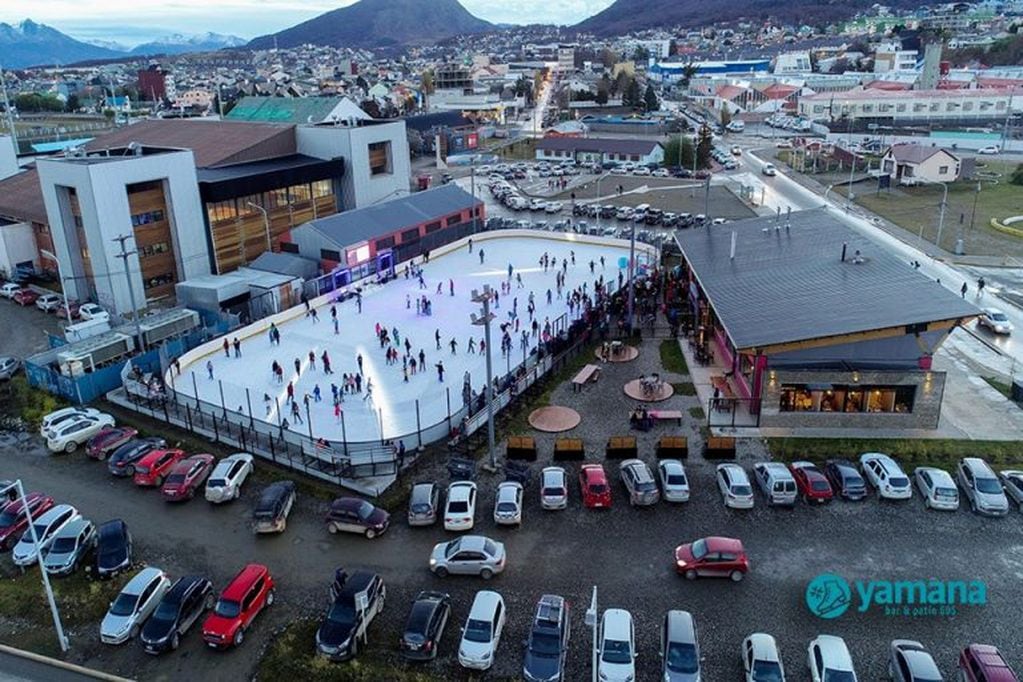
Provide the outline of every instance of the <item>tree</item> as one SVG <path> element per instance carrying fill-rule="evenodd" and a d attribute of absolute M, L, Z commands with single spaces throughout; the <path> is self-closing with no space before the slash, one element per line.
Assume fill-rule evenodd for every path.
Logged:
<path fill-rule="evenodd" d="M 44 95 L 37 93 L 24 93 L 17 95 L 14 99 L 14 107 L 21 112 L 59 112 L 64 110 L 64 103 L 53 95 Z"/>
<path fill-rule="evenodd" d="M 656 93 L 651 83 L 648 83 L 644 95 L 644 108 L 647 113 L 658 110 L 661 107 Z"/>
<path fill-rule="evenodd" d="M 1013 172 L 1010 179 L 1010 184 L 1016 185 L 1023 186 L 1023 163 L 1017 165 L 1016 169 Z"/>
<path fill-rule="evenodd" d="M 72 92 L 68 97 L 65 103 L 65 110 L 70 113 L 74 113 L 78 111 L 81 107 L 81 105 L 78 96 Z"/>
<path fill-rule="evenodd" d="M 648 49 L 642 46 L 637 46 L 632 56 L 633 61 L 640 63 L 640 62 L 645 63 L 649 58 L 650 54 Z"/>
<path fill-rule="evenodd" d="M 694 64 L 689 62 L 683 69 L 682 75 L 680 81 L 681 88 L 688 88 L 692 78 L 698 73 L 698 67 Z"/>
<path fill-rule="evenodd" d="M 696 147 L 697 165 L 700 168 L 708 168 L 710 165 L 710 156 L 713 149 L 713 135 L 711 129 L 706 125 L 702 125 L 698 132 L 698 139 Z"/>
<path fill-rule="evenodd" d="M 635 78 L 631 78 L 623 94 L 623 105 L 630 107 L 639 107 L 643 106 L 643 101 L 639 85 Z"/>
<path fill-rule="evenodd" d="M 428 69 L 423 71 L 420 78 L 420 89 L 424 95 L 429 95 L 434 93 L 434 73 L 432 69 Z"/>
<path fill-rule="evenodd" d="M 679 166 L 690 168 L 693 166 L 693 155 L 695 150 L 692 140 L 688 136 L 676 135 L 672 135 L 666 142 L 664 146 L 665 150 L 664 166 Z"/>
<path fill-rule="evenodd" d="M 720 113 L 720 122 L 722 126 L 728 126 L 732 119 L 732 115 L 729 107 L 727 102 L 722 102 Z"/>
<path fill-rule="evenodd" d="M 595 102 L 600 105 L 606 105 L 609 99 L 608 92 L 605 88 L 599 88 L 594 98 Z"/>
<path fill-rule="evenodd" d="M 617 60 L 617 56 L 612 50 L 605 48 L 600 51 L 599 59 L 605 69 L 611 69 Z"/>

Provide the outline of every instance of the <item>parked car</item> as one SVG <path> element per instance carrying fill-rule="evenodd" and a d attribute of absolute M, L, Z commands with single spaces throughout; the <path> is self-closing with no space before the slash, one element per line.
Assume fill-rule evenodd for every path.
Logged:
<path fill-rule="evenodd" d="M 470 481 L 456 481 L 449 484 L 447 492 L 446 507 L 444 517 L 444 529 L 450 531 L 464 531 L 471 530 L 474 525 L 475 509 L 477 488 L 476 484 Z"/>
<path fill-rule="evenodd" d="M 275 597 L 274 589 L 275 583 L 267 567 L 259 564 L 247 564 L 221 593 L 213 610 L 205 619 L 202 628 L 204 642 L 212 648 L 224 648 L 241 645 L 244 639 L 245 632 L 264 608 L 272 605 Z"/>
<path fill-rule="evenodd" d="M 119 447 L 110 454 L 107 463 L 108 470 L 112 475 L 120 477 L 133 477 L 135 473 L 135 464 L 155 450 L 168 448 L 165 440 L 161 438 L 144 438 L 131 440 Z"/>
<path fill-rule="evenodd" d="M 669 610 L 662 623 L 660 638 L 661 671 L 664 682 L 701 682 L 701 661 L 696 624 L 690 612 L 682 610 Z"/>
<path fill-rule="evenodd" d="M 341 497 L 334 500 L 329 507 L 326 519 L 327 530 L 332 534 L 343 532 L 354 533 L 363 535 L 368 539 L 373 539 L 387 531 L 389 524 L 389 514 L 385 511 L 362 499 L 351 497 Z"/>
<path fill-rule="evenodd" d="M 751 509 L 754 505 L 752 488 L 745 470 L 739 465 L 732 463 L 723 463 L 716 466 L 718 486 L 726 507 L 738 509 Z"/>
<path fill-rule="evenodd" d="M 287 523 L 287 518 L 294 504 L 296 497 L 295 482 L 288 480 L 281 480 L 270 484 L 263 489 L 253 511 L 253 532 L 258 533 L 281 533 L 285 531 Z"/>
<path fill-rule="evenodd" d="M 630 505 L 635 506 L 647 506 L 656 504 L 659 500 L 660 496 L 657 484 L 648 466 L 642 461 L 638 459 L 627 459 L 620 463 L 620 472 L 623 484 L 628 493 Z"/>
<path fill-rule="evenodd" d="M 37 562 L 40 552 L 46 549 L 60 530 L 69 523 L 81 517 L 76 508 L 68 504 L 61 504 L 52 507 L 39 517 L 34 517 L 32 525 L 35 532 L 35 540 L 30 530 L 26 530 L 12 550 L 12 560 L 15 565 L 21 567 L 27 567 Z"/>
<path fill-rule="evenodd" d="M 112 577 L 121 571 L 129 568 L 132 562 L 133 540 L 126 523 L 121 519 L 114 519 L 100 525 L 97 530 L 96 563 L 96 571 L 98 576 L 102 578 Z"/>
<path fill-rule="evenodd" d="M 972 643 L 961 651 L 958 660 L 957 669 L 960 682 L 1019 682 L 1019 678 L 999 650 L 991 645 Z"/>
<path fill-rule="evenodd" d="M 0 296 L 9 299 L 13 299 L 16 293 L 22 289 L 22 288 L 18 283 L 8 282 L 0 286 Z"/>
<path fill-rule="evenodd" d="M 844 682 L 856 682 L 857 678 L 847 646 L 842 638 L 830 635 L 820 635 L 811 641 L 808 647 L 808 665 L 813 682 L 828 682 L 840 680 Z"/>
<path fill-rule="evenodd" d="M 141 630 L 139 640 L 145 652 L 154 655 L 179 648 L 180 640 L 200 617 L 214 607 L 215 597 L 211 581 L 202 576 L 190 575 L 178 579 L 163 596 L 150 617 Z"/>
<path fill-rule="evenodd" d="M 435 482 L 420 482 L 413 486 L 409 500 L 408 522 L 410 526 L 426 526 L 433 525 L 436 521 L 439 508 L 440 487 Z"/>
<path fill-rule="evenodd" d="M 975 457 L 968 457 L 960 460 L 957 467 L 957 476 L 959 484 L 963 489 L 973 511 L 986 516 L 1003 516 L 1008 513 L 1009 505 L 1006 495 L 997 476 L 985 460 Z"/>
<path fill-rule="evenodd" d="M 151 451 L 135 463 L 133 481 L 136 485 L 146 487 L 160 487 L 166 477 L 175 466 L 179 462 L 185 458 L 186 454 L 182 449 L 158 449 Z"/>
<path fill-rule="evenodd" d="M 113 452 L 123 445 L 136 437 L 138 433 L 136 429 L 129 427 L 106 427 L 86 442 L 86 454 L 91 458 L 103 461 Z"/>
<path fill-rule="evenodd" d="M 744 640 L 742 647 L 742 654 L 745 677 L 744 682 L 785 682 L 785 674 L 780 653 L 774 637 L 765 633 L 753 633 Z"/>
<path fill-rule="evenodd" d="M 0 356 L 0 380 L 10 380 L 21 368 L 21 361 L 15 357 L 7 356 Z"/>
<path fill-rule="evenodd" d="M 193 498 L 197 489 L 203 484 L 213 467 L 215 460 L 212 454 L 197 454 L 184 459 L 175 464 L 165 479 L 161 488 L 161 494 L 165 501 L 176 501 L 189 500 Z"/>
<path fill-rule="evenodd" d="M 976 153 L 983 155 L 996 155 L 1000 153 L 1000 147 L 997 145 L 988 145 L 990 146 L 985 146 L 978 149 Z"/>
<path fill-rule="evenodd" d="M 998 473 L 1007 496 L 1013 499 L 1022 511 L 1023 509 L 1023 471 L 1017 470 L 1004 470 Z"/>
<path fill-rule="evenodd" d="M 565 678 L 566 661 L 570 636 L 569 603 L 560 595 L 544 594 L 539 600 L 525 644 L 522 674 L 523 679 L 527 682 L 562 682 Z"/>
<path fill-rule="evenodd" d="M 442 578 L 450 574 L 461 575 L 476 575 L 489 580 L 493 575 L 503 572 L 506 565 L 506 554 L 504 544 L 484 536 L 465 535 L 450 541 L 436 544 L 432 550 L 429 565 L 431 572 Z"/>
<path fill-rule="evenodd" d="M 559 466 L 551 466 L 542 469 L 540 477 L 540 500 L 542 508 L 548 510 L 558 510 L 567 508 L 568 497 L 567 476 L 564 468 Z"/>
<path fill-rule="evenodd" d="M 864 476 L 877 491 L 879 496 L 883 499 L 897 500 L 910 499 L 912 495 L 912 489 L 909 479 L 895 460 L 887 455 L 880 453 L 866 453 L 860 456 L 860 466 Z"/>
<path fill-rule="evenodd" d="M 687 502 L 690 497 L 689 481 L 684 466 L 680 460 L 674 459 L 663 459 L 658 462 L 658 475 L 662 498 L 669 502 Z"/>
<path fill-rule="evenodd" d="M 932 657 L 920 642 L 909 640 L 897 640 L 892 640 L 889 651 L 888 676 L 894 682 L 939 682 L 943 679 L 941 673 Z"/>
<path fill-rule="evenodd" d="M 80 304 L 76 301 L 68 301 L 66 305 L 62 305 L 56 309 L 55 313 L 58 319 L 67 319 L 69 311 L 72 320 L 80 319 Z"/>
<path fill-rule="evenodd" d="M 749 569 L 749 562 L 741 540 L 725 537 L 711 536 L 678 546 L 674 552 L 676 571 L 691 581 L 699 577 L 728 577 L 734 582 L 742 581 Z"/>
<path fill-rule="evenodd" d="M 81 416 L 59 421 L 51 428 L 47 429 L 46 436 L 47 447 L 52 452 L 60 452 L 71 453 L 105 428 L 114 427 L 114 420 L 112 416 L 102 413 L 96 416 Z"/>
<path fill-rule="evenodd" d="M 254 459 L 252 455 L 247 453 L 235 453 L 219 461 L 206 481 L 205 490 L 205 500 L 216 504 L 236 499 L 240 495 L 241 487 L 254 468 Z"/>
<path fill-rule="evenodd" d="M 53 540 L 43 549 L 41 565 L 49 573 L 55 575 L 68 575 L 75 571 L 79 564 L 94 548 L 96 544 L 96 527 L 91 521 L 80 516 L 66 524 L 54 535 Z"/>
<path fill-rule="evenodd" d="M 635 678 L 635 659 L 637 655 L 633 620 L 629 611 L 613 608 L 605 610 L 600 623 L 598 657 L 598 677 L 603 682 L 632 682 Z"/>
<path fill-rule="evenodd" d="M 147 567 L 142 569 L 128 581 L 111 605 L 100 625 L 100 638 L 102 643 L 117 645 L 122 644 L 135 637 L 170 587 L 171 581 L 161 568 Z"/>
<path fill-rule="evenodd" d="M 53 293 L 47 293 L 37 297 L 35 301 L 35 306 L 44 312 L 53 312 L 64 306 L 63 305 L 63 298 L 61 295 Z"/>
<path fill-rule="evenodd" d="M 432 660 L 436 658 L 439 650 L 439 645 L 451 613 L 451 602 L 449 594 L 433 591 L 422 591 L 416 597 L 412 604 L 399 644 L 400 653 L 406 660 Z"/>
<path fill-rule="evenodd" d="M 799 494 L 804 503 L 810 503 L 823 504 L 831 501 L 834 495 L 832 488 L 828 480 L 821 470 L 814 463 L 807 461 L 796 461 L 789 465 L 792 474 L 796 482 Z"/>
<path fill-rule="evenodd" d="M 377 574 L 367 571 L 355 571 L 349 576 L 340 592 L 336 596 L 316 634 L 316 652 L 332 661 L 349 660 L 357 655 L 360 642 L 364 645 L 368 644 L 368 627 L 383 609 L 386 598 L 386 588 L 381 577 Z"/>
<path fill-rule="evenodd" d="M 977 320 L 978 327 L 985 327 L 997 334 L 1002 334 L 1009 335 L 1013 330 L 1013 326 L 1007 315 L 1001 310 L 994 308 L 985 308 Z"/>
<path fill-rule="evenodd" d="M 38 293 L 31 289 L 22 288 L 14 293 L 12 300 L 16 303 L 24 307 L 27 306 L 32 305 L 37 301 L 40 296 Z"/>
<path fill-rule="evenodd" d="M 495 524 L 502 525 L 521 525 L 522 519 L 523 488 L 520 483 L 513 481 L 503 481 L 498 486 L 493 516 Z"/>
<path fill-rule="evenodd" d="M 925 507 L 931 509 L 955 511 L 959 508 L 959 495 L 955 482 L 949 473 L 942 469 L 934 467 L 916 467 L 913 476 L 919 491 L 924 500 Z"/>
<path fill-rule="evenodd" d="M 486 590 L 477 591 L 465 625 L 463 629 L 458 651 L 458 663 L 464 667 L 475 670 L 487 670 L 491 668 L 501 637 L 506 617 L 504 600 L 497 592 Z"/>
<path fill-rule="evenodd" d="M 603 466 L 599 464 L 583 464 L 580 468 L 579 480 L 583 505 L 588 508 L 610 508 L 612 504 L 611 490 Z"/>
<path fill-rule="evenodd" d="M 831 459 L 826 462 L 824 470 L 836 494 L 846 500 L 857 501 L 865 499 L 867 494 L 866 483 L 853 463 L 843 459 Z"/>
<path fill-rule="evenodd" d="M 25 496 L 6 503 L 0 512 L 0 550 L 7 551 L 13 549 L 27 529 L 29 514 L 36 521 L 55 505 L 53 498 L 40 492 L 29 492 Z"/>
<path fill-rule="evenodd" d="M 797 487 L 795 479 L 791 471 L 783 464 L 779 462 L 758 462 L 753 466 L 754 476 L 758 486 L 771 506 L 794 506 L 797 496 Z"/>
<path fill-rule="evenodd" d="M 79 315 L 82 320 L 109 319 L 109 313 L 100 306 L 93 303 L 84 303 L 79 308 Z"/>

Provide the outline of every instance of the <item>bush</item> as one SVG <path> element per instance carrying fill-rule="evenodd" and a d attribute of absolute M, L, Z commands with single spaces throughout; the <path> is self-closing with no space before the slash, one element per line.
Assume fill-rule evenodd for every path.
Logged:
<path fill-rule="evenodd" d="M 37 429 L 45 415 L 68 405 L 66 401 L 45 391 L 31 387 L 24 375 L 13 377 L 9 384 L 9 392 L 0 404 L 6 414 L 19 416 L 28 423 L 29 428 Z"/>
<path fill-rule="evenodd" d="M 1013 172 L 1010 178 L 1010 183 L 1014 185 L 1023 185 L 1023 163 L 1020 163 Z"/>

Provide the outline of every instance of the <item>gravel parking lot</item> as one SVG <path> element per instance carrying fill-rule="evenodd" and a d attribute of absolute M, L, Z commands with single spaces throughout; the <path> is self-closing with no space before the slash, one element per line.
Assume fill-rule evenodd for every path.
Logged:
<path fill-rule="evenodd" d="M 0 329 L 7 331 L 0 338 L 0 355 L 10 355 L 21 359 L 48 348 L 46 333 L 60 334 L 59 319 L 53 314 L 44 312 L 33 306 L 23 307 L 10 300 L 0 298 Z"/>

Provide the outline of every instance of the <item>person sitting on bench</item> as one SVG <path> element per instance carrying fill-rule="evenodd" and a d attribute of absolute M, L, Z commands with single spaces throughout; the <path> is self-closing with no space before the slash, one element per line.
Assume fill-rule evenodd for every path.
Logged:
<path fill-rule="evenodd" d="M 631 428 L 645 432 L 650 430 L 653 426 L 653 420 L 644 407 L 634 409 L 630 416 L 630 426 Z"/>

